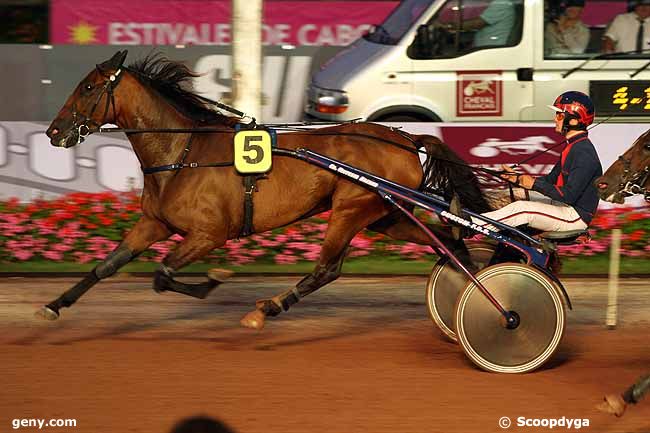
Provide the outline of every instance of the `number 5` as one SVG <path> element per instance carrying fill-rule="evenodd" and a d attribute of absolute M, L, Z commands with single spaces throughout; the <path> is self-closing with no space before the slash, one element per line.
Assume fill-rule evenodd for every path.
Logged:
<path fill-rule="evenodd" d="M 255 173 L 265 173 L 271 169 L 272 161 L 271 138 L 269 132 L 262 130 L 252 130 L 248 131 L 241 131 L 235 134 L 234 139 L 234 164 L 238 172 L 246 174 Z"/>
<path fill-rule="evenodd" d="M 263 141 L 263 137 L 257 136 L 245 136 L 244 139 L 244 152 L 247 152 L 248 154 L 244 154 L 243 156 L 247 163 L 252 164 L 257 164 L 264 159 L 264 149 L 260 145 L 256 144 L 251 144 L 251 142 L 258 142 Z M 248 155 L 251 151 L 255 151 L 255 158 L 252 158 Z"/>

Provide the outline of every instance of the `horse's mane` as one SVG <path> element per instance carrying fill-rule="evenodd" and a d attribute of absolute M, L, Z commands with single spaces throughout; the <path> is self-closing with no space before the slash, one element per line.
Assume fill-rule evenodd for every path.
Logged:
<path fill-rule="evenodd" d="M 222 114 L 211 108 L 206 100 L 192 90 L 192 79 L 201 75 L 192 71 L 183 63 L 171 60 L 160 53 L 151 53 L 145 57 L 130 64 L 126 69 L 134 75 L 140 82 L 153 88 L 168 102 L 184 115 L 195 122 L 206 125 L 223 124 L 231 126 L 239 122 L 236 119 Z"/>

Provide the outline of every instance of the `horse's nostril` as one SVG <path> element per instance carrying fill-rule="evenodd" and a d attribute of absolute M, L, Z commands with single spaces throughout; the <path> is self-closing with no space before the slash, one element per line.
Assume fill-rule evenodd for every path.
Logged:
<path fill-rule="evenodd" d="M 52 135 L 54 136 L 58 134 L 59 132 L 60 131 L 56 128 L 54 128 L 51 132 Z"/>
<path fill-rule="evenodd" d="M 605 189 L 609 186 L 607 185 L 609 184 L 602 182 L 598 184 L 598 187 L 601 189 Z"/>

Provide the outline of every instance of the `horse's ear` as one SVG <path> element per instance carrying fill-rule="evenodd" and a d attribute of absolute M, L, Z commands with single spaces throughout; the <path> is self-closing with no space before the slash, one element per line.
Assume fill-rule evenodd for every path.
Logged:
<path fill-rule="evenodd" d="M 118 57 L 117 58 L 118 63 L 116 69 L 122 67 L 127 56 L 128 52 L 126 49 L 122 51 L 118 51 L 114 57 Z"/>
<path fill-rule="evenodd" d="M 98 65 L 98 68 L 103 71 L 116 70 L 122 67 L 128 53 L 128 50 L 122 50 L 114 54 L 112 58 Z"/>

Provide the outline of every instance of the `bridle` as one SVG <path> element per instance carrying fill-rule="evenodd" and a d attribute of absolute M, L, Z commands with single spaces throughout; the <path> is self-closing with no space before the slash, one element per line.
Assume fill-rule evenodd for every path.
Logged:
<path fill-rule="evenodd" d="M 112 105 L 114 119 L 116 115 L 114 91 L 120 81 L 122 76 L 122 67 L 118 68 L 114 73 L 107 75 L 103 72 L 99 65 L 95 65 L 97 70 L 106 80 L 99 93 L 88 115 L 78 112 L 74 103 L 72 105 L 73 131 L 75 131 L 77 136 L 77 145 L 84 141 L 86 137 L 95 132 L 99 131 L 101 126 L 103 125 Z M 107 95 L 103 114 L 101 122 L 97 122 L 92 119 L 94 113 L 105 94 Z"/>
<path fill-rule="evenodd" d="M 621 154 L 617 159 L 622 162 L 624 168 L 620 179 L 618 194 L 627 197 L 634 195 L 641 194 L 647 202 L 650 202 L 650 188 L 644 186 L 648 181 L 650 177 L 650 164 L 648 164 L 642 169 L 633 172 L 631 166 L 631 158 L 626 158 Z M 645 150 L 650 151 L 650 142 L 647 142 L 644 146 Z"/>

